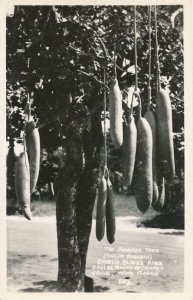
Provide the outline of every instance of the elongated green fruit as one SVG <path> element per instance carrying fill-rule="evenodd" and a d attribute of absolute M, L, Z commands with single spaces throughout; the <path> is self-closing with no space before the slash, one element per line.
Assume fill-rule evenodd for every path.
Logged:
<path fill-rule="evenodd" d="M 142 213 L 146 212 L 152 203 L 153 189 L 152 154 L 152 136 L 151 129 L 149 124 L 145 118 L 140 118 L 137 124 L 137 148 L 136 155 L 135 178 L 135 190 L 136 202 L 139 209 Z"/>
<path fill-rule="evenodd" d="M 121 147 L 123 143 L 123 134 L 122 115 L 122 98 L 117 79 L 116 78 L 112 80 L 109 91 L 109 96 L 110 116 L 110 133 L 112 142 L 115 148 L 117 149 Z"/>
<path fill-rule="evenodd" d="M 98 192 L 97 204 L 96 219 L 96 236 L 99 241 L 101 241 L 104 236 L 105 228 L 106 207 L 107 193 L 107 183 L 105 177 L 103 176 L 99 185 Z"/>
<path fill-rule="evenodd" d="M 108 177 L 107 182 L 107 195 L 106 212 L 106 227 L 107 239 L 110 244 L 111 244 L 114 242 L 115 238 L 116 222 L 115 224 L 115 198 L 112 185 L 110 180 Z"/>
<path fill-rule="evenodd" d="M 152 202 L 152 206 L 154 206 L 157 202 L 159 198 L 159 191 L 157 182 L 154 180 L 153 181 L 153 193 Z"/>
<path fill-rule="evenodd" d="M 157 177 L 156 160 L 156 120 L 153 110 L 152 112 L 149 106 L 147 110 L 147 111 L 144 116 L 144 117 L 148 122 L 150 126 L 152 134 L 152 159 L 153 177 L 153 193 L 152 204 L 157 202 L 158 201 L 159 193 L 157 183 Z"/>
<path fill-rule="evenodd" d="M 163 89 L 161 89 L 157 92 L 156 99 L 156 110 L 157 132 L 157 140 L 159 160 L 159 164 L 161 161 L 162 169 L 161 167 L 162 176 L 169 180 L 172 180 L 175 174 L 175 170 L 174 149 L 173 144 L 172 121 L 172 110 L 169 96 L 167 92 Z"/>
<path fill-rule="evenodd" d="M 132 182 L 133 175 L 135 162 L 136 153 L 137 141 L 137 131 L 133 115 L 132 114 L 129 118 L 127 126 L 125 131 L 123 143 L 122 161 L 123 171 L 123 175 L 126 185 L 130 186 Z"/>
<path fill-rule="evenodd" d="M 162 183 L 159 190 L 159 197 L 157 202 L 153 205 L 152 205 L 155 210 L 159 211 L 163 208 L 165 201 L 165 180 L 163 176 L 162 181 Z"/>
<path fill-rule="evenodd" d="M 53 182 L 49 182 L 48 184 L 50 196 L 52 197 L 56 196 L 55 195 L 54 189 Z"/>
<path fill-rule="evenodd" d="M 26 125 L 26 138 L 27 152 L 29 157 L 30 171 L 30 192 L 31 194 L 34 192 L 37 182 L 39 174 L 40 160 L 40 139 L 38 130 L 35 126 L 35 125 L 34 121 L 28 121 Z"/>
<path fill-rule="evenodd" d="M 16 197 L 18 202 L 22 209 L 23 213 L 26 218 L 26 219 L 31 220 L 30 200 L 30 179 L 29 162 L 27 152 L 23 152 L 16 158 L 15 165 L 15 183 Z"/>

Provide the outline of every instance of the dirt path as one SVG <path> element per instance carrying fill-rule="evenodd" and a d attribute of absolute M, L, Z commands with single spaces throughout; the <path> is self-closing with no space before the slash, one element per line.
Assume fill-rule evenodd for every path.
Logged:
<path fill-rule="evenodd" d="M 162 291 L 183 292 L 183 253 L 184 237 L 177 232 L 159 231 L 140 228 L 136 228 L 135 224 L 126 218 L 118 218 L 117 222 L 119 230 L 116 234 L 116 241 L 111 245 L 107 242 L 106 238 L 101 242 L 97 241 L 95 235 L 95 221 L 93 221 L 93 226 L 90 241 L 87 262 L 87 275 L 92 277 L 95 283 L 94 287 L 96 292 L 158 292 Z M 27 222 L 23 217 L 8 217 L 8 290 L 11 292 L 51 292 L 55 291 L 55 285 L 57 278 L 57 247 L 55 217 L 34 218 L 34 222 Z M 157 266 L 161 264 L 163 268 L 157 276 L 155 273 L 147 274 L 147 270 L 143 269 L 143 273 L 138 273 L 134 268 L 142 270 L 141 263 L 145 268 L 149 262 Z M 139 255 L 144 255 L 142 259 Z M 122 269 L 125 264 L 126 269 Z M 134 257 L 130 255 L 138 255 Z M 106 269 L 111 268 L 111 270 Z"/>

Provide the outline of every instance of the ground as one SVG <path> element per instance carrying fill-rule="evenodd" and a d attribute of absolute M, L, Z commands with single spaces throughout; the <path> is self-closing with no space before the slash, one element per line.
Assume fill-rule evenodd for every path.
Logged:
<path fill-rule="evenodd" d="M 137 227 L 142 219 L 151 218 L 155 213 L 150 209 L 143 217 L 138 211 L 135 205 L 135 199 L 132 197 L 117 196 L 118 215 L 116 219 L 116 233 L 115 242 L 111 245 L 107 242 L 106 237 L 100 242 L 97 241 L 95 234 L 95 210 L 93 216 L 93 223 L 89 246 L 87 261 L 87 276 L 92 277 L 94 281 L 94 292 L 134 292 L 138 293 L 145 292 L 183 292 L 184 271 L 184 239 L 183 230 L 179 230 L 151 228 Z M 27 221 L 21 216 L 7 216 L 8 240 L 8 263 L 7 267 L 8 277 L 8 292 L 56 292 L 57 269 L 58 265 L 57 256 L 56 221 L 55 215 L 48 216 L 35 216 L 31 222 Z M 137 273 L 132 264 L 135 264 L 136 268 L 146 267 L 148 263 L 155 266 L 154 271 L 143 269 L 142 273 Z M 162 267 L 156 276 L 155 268 L 160 266 Z M 134 270 L 123 269 L 123 265 Z M 139 255 L 143 255 L 142 259 Z"/>

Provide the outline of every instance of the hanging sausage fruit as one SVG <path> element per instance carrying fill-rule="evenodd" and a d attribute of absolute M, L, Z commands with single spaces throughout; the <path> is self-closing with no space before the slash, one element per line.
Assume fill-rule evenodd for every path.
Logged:
<path fill-rule="evenodd" d="M 110 244 L 111 244 L 114 242 L 115 238 L 115 232 L 116 228 L 115 219 L 115 197 L 112 184 L 109 177 L 109 173 L 107 169 L 107 194 L 106 213 L 106 229 L 107 239 Z"/>
<path fill-rule="evenodd" d="M 29 94 L 28 90 L 28 97 L 26 106 L 25 119 L 25 124 L 23 144 L 23 152 L 16 157 L 15 168 L 15 181 L 16 197 L 22 209 L 24 216 L 29 220 L 31 220 L 31 212 L 30 205 L 31 195 L 34 191 L 37 183 L 39 173 L 40 161 L 40 139 L 38 130 L 35 125 L 35 123 L 31 116 L 31 103 Z M 28 69 L 29 67 L 29 58 L 28 60 Z"/>
<path fill-rule="evenodd" d="M 157 136 L 158 154 L 159 164 L 161 164 L 161 170 L 162 176 L 169 180 L 173 180 L 175 173 L 174 148 L 173 143 L 172 120 L 172 111 L 170 99 L 169 95 L 166 90 L 161 88 L 160 77 L 160 70 L 159 63 L 158 48 L 157 25 L 156 6 L 154 7 L 155 25 L 155 30 L 156 52 L 157 78 L 157 83 L 156 106 L 156 110 L 157 132 Z"/>
<path fill-rule="evenodd" d="M 107 158 L 107 146 L 106 125 L 106 91 L 105 89 L 103 93 L 104 107 L 104 155 L 105 159 L 104 163 L 103 172 L 102 178 L 99 184 L 98 191 L 97 201 L 96 216 L 96 236 L 99 241 L 103 239 L 105 231 L 106 211 L 107 190 L 106 174 Z M 103 80 L 105 86 L 106 78 L 106 55 L 105 56 L 104 66 L 103 73 Z M 106 54 L 106 51 L 104 49 L 104 54 Z"/>
<path fill-rule="evenodd" d="M 134 94 L 133 94 L 131 106 L 131 108 L 127 122 L 125 131 L 124 135 L 123 144 L 122 158 L 123 172 L 123 176 L 126 186 L 130 186 L 132 182 L 134 170 L 136 152 L 137 136 L 137 131 L 134 118 L 133 115 L 133 102 Z"/>
<path fill-rule="evenodd" d="M 146 119 L 141 116 L 141 100 L 140 96 L 138 92 L 138 82 L 137 59 L 137 50 L 136 27 L 136 8 L 134 5 L 134 38 L 135 60 L 135 95 L 138 99 L 139 103 L 138 110 L 137 135 L 137 148 L 136 152 L 135 173 L 135 183 L 134 181 L 136 202 L 139 209 L 142 213 L 146 212 L 150 206 L 152 202 L 153 190 L 152 158 L 152 134 L 150 126 Z"/>
<path fill-rule="evenodd" d="M 103 175 L 98 188 L 97 204 L 96 213 L 96 236 L 99 241 L 100 241 L 103 239 L 105 231 L 105 227 L 106 209 L 107 191 L 107 183 L 104 174 Z"/>
<path fill-rule="evenodd" d="M 39 132 L 33 119 L 31 115 L 31 101 L 30 96 L 28 91 L 28 99 L 26 108 L 27 112 L 26 131 L 26 141 L 27 151 L 29 159 L 30 169 L 30 194 L 32 194 L 35 190 L 39 174 L 40 162 L 40 139 Z M 30 60 L 28 58 L 28 70 L 30 66 L 30 64 L 29 66 Z"/>
<path fill-rule="evenodd" d="M 15 166 L 15 185 L 16 197 L 19 204 L 26 219 L 31 220 L 30 199 L 30 176 L 29 163 L 28 156 L 26 150 L 25 143 L 25 139 L 24 141 L 24 150 L 16 157 Z"/>
<path fill-rule="evenodd" d="M 148 10 L 149 28 L 149 67 L 148 86 L 148 101 L 147 110 L 144 116 L 144 117 L 148 122 L 151 128 L 152 136 L 152 154 L 153 182 L 153 190 L 152 207 L 158 200 L 159 194 L 157 182 L 157 178 L 156 159 L 156 122 L 155 115 L 151 108 L 152 108 L 151 89 L 151 7 L 150 5 Z"/>
<path fill-rule="evenodd" d="M 99 241 L 103 239 L 105 231 L 105 222 L 106 224 L 106 229 L 107 239 L 109 243 L 113 243 L 115 238 L 115 198 L 114 196 L 113 189 L 109 176 L 109 172 L 107 166 L 107 142 L 106 119 L 106 91 L 105 89 L 103 93 L 104 101 L 104 156 L 105 158 L 102 178 L 99 185 L 98 192 L 97 200 L 96 217 L 96 236 Z M 104 67 L 104 76 L 103 80 L 105 86 L 106 78 L 106 62 L 105 60 Z"/>
<path fill-rule="evenodd" d="M 159 195 L 158 200 L 155 204 L 154 202 L 153 208 L 157 211 L 159 211 L 163 208 L 165 201 L 165 181 L 164 177 L 162 177 L 162 181 L 160 185 L 159 186 Z"/>
<path fill-rule="evenodd" d="M 40 140 L 39 133 L 38 129 L 37 129 L 34 121 L 29 114 L 26 124 L 26 141 L 27 151 L 29 159 L 30 167 L 30 194 L 32 194 L 34 192 L 37 182 L 39 174 L 40 160 Z M 30 104 L 31 103 L 26 104 L 29 106 Z"/>
<path fill-rule="evenodd" d="M 135 177 L 135 193 L 137 205 L 139 209 L 142 213 L 146 212 L 150 206 L 152 202 L 153 192 L 153 183 L 152 160 L 152 134 L 150 126 L 146 119 L 141 117 L 141 100 L 138 94 L 139 100 L 139 115 L 137 125 L 137 149 L 136 154 Z"/>
<path fill-rule="evenodd" d="M 23 140 L 23 150 L 18 154 L 20 155 L 16 155 L 15 166 L 15 183 L 16 197 L 20 207 L 21 207 L 22 212 L 26 219 L 31 220 L 31 215 L 30 202 L 31 198 L 30 189 L 30 170 L 29 161 L 26 144 L 26 130 L 27 116 L 30 112 L 28 110 L 28 106 L 26 106 L 25 123 L 24 133 Z"/>
<path fill-rule="evenodd" d="M 122 95 L 119 86 L 117 78 L 116 69 L 115 56 L 115 52 L 114 54 L 114 78 L 112 79 L 109 91 L 109 97 L 110 117 L 110 133 L 112 142 L 115 148 L 117 149 L 121 147 L 123 143 L 123 135 L 122 114 Z"/>

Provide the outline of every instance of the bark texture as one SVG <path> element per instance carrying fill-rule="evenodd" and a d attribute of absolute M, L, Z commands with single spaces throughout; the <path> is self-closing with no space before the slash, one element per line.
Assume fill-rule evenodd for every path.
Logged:
<path fill-rule="evenodd" d="M 85 276 L 86 264 L 86 259 L 92 222 L 92 214 L 94 203 L 97 184 L 97 177 L 99 165 L 98 153 L 101 145 L 101 139 L 100 114 L 91 116 L 88 110 L 84 107 L 73 107 L 73 103 L 71 108 L 68 112 L 68 127 L 64 131 L 66 135 L 66 158 L 58 179 L 56 212 L 57 220 L 58 252 L 58 277 L 59 291 L 67 292 L 84 291 L 85 286 L 89 278 Z M 92 290 L 92 286 L 88 289 Z M 89 283 L 92 281 L 90 278 Z"/>

